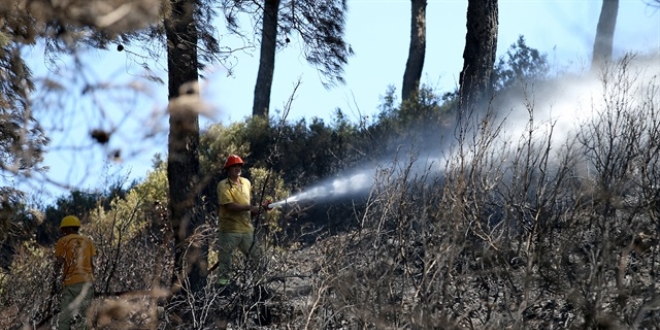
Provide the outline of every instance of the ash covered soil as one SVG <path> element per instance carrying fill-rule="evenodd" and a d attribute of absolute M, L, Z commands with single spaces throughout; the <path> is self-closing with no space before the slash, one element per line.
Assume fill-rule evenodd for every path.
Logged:
<path fill-rule="evenodd" d="M 660 329 L 660 299 L 656 293 L 657 273 L 660 265 L 656 235 L 651 230 L 643 238 L 611 235 L 609 240 L 602 240 L 592 231 L 575 231 L 529 236 L 530 240 L 485 240 L 496 236 L 460 238 L 443 232 L 435 236 L 431 234 L 399 235 L 394 231 L 378 229 L 347 232 L 318 239 L 309 245 L 265 249 L 265 273 L 239 262 L 233 284 L 225 288 L 209 284 L 202 297 L 186 300 L 177 304 L 154 298 L 154 290 L 127 296 L 97 299 L 93 320 L 96 329 L 412 329 Z M 196 325 L 176 319 L 176 308 L 189 309 L 190 304 L 196 304 Z M 213 284 L 216 275 L 212 273 L 207 279 Z"/>
<path fill-rule="evenodd" d="M 650 266 L 658 263 L 648 251 L 636 251 L 623 248 L 612 254 L 612 264 L 593 266 L 588 259 L 594 257 L 587 245 L 582 244 L 583 251 L 576 250 L 564 251 L 566 244 L 553 244 L 556 256 L 547 250 L 521 257 L 479 240 L 461 247 L 446 245 L 427 246 L 381 233 L 362 231 L 330 236 L 307 246 L 271 253 L 265 282 L 247 291 L 240 283 L 231 297 L 242 296 L 243 302 L 233 301 L 234 311 L 212 321 L 207 329 L 607 329 L 660 329 L 658 310 L 659 300 L 653 290 L 655 277 Z M 620 271 L 622 263 L 628 264 L 624 271 Z"/>

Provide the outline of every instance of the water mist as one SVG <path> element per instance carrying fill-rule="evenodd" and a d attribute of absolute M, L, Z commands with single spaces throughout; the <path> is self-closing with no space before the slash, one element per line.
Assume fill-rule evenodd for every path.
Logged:
<path fill-rule="evenodd" d="M 520 87 L 518 91 L 510 90 L 496 96 L 494 102 L 484 107 L 493 111 L 474 114 L 463 129 L 466 138 L 462 140 L 463 150 L 462 158 L 469 161 L 478 151 L 480 138 L 485 134 L 489 137 L 497 132 L 489 146 L 504 160 L 519 151 L 522 143 L 529 139 L 536 148 L 549 146 L 552 159 L 557 162 L 566 146 L 576 141 L 586 126 L 595 125 L 607 119 L 607 112 L 620 105 L 613 106 L 610 101 L 621 101 L 620 96 L 624 95 L 628 98 L 625 111 L 644 113 L 644 104 L 658 104 L 658 99 L 649 99 L 651 89 L 657 88 L 660 74 L 658 66 L 639 63 L 633 66 L 625 63 L 611 67 L 610 77 L 601 76 L 572 77 Z M 413 170 L 418 173 L 429 173 L 442 174 L 446 169 L 444 164 L 451 164 L 458 156 L 455 152 L 460 139 L 454 138 L 453 143 L 440 148 L 419 146 L 415 160 L 406 159 L 406 164 L 395 160 L 396 156 L 392 155 L 390 159 L 346 172 L 339 177 L 326 179 L 286 199 L 270 204 L 270 208 L 303 201 L 326 200 L 356 196 L 365 196 L 374 185 L 379 170 L 389 170 L 396 175 L 397 171 L 392 171 L 412 162 Z M 483 125 L 487 120 L 490 129 L 483 131 Z"/>

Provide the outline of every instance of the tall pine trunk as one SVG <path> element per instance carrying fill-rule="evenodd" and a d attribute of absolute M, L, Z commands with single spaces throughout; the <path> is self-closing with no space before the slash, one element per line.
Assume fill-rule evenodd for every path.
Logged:
<path fill-rule="evenodd" d="M 597 27 L 593 50 L 592 65 L 592 70 L 596 70 L 600 68 L 600 66 L 612 60 L 613 44 L 613 40 L 618 12 L 619 0 L 603 0 L 601 11 Z"/>
<path fill-rule="evenodd" d="M 463 56 L 464 64 L 459 80 L 460 84 L 460 110 L 464 111 L 484 102 L 489 98 L 492 92 L 492 83 L 491 79 L 496 57 L 498 30 L 498 0 L 469 0 L 467 14 L 467 24 L 466 43 Z"/>
<path fill-rule="evenodd" d="M 277 48 L 278 15 L 280 0 L 265 0 L 262 27 L 262 32 L 260 56 L 260 61 L 257 79 L 254 92 L 253 108 L 252 113 L 253 116 L 262 116 L 267 118 L 269 114 L 269 108 L 271 91 L 274 72 L 276 46 Z"/>
<path fill-rule="evenodd" d="M 204 222 L 198 189 L 200 165 L 198 156 L 199 152 L 199 127 L 198 114 L 187 100 L 197 97 L 198 67 L 197 47 L 198 35 L 194 18 L 195 0 L 172 0 L 172 12 L 165 22 L 167 45 L 169 109 L 170 115 L 169 123 L 170 127 L 168 146 L 168 164 L 167 173 L 169 185 L 169 217 L 173 232 L 175 248 L 175 267 L 174 288 L 182 286 L 193 292 L 197 292 L 205 286 L 206 272 L 206 249 L 203 244 L 187 244 L 193 231 Z M 182 295 L 186 290 L 177 292 Z"/>
<path fill-rule="evenodd" d="M 426 41 L 426 12 L 427 0 L 411 0 L 411 36 L 409 49 L 409 53 L 404 74 L 402 88 L 402 101 L 409 99 L 418 92 L 420 82 L 423 69 L 425 55 Z"/>

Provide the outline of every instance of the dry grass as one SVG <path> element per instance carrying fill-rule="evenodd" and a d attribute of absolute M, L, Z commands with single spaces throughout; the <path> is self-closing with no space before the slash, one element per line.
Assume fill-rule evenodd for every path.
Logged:
<path fill-rule="evenodd" d="M 597 116 L 586 122 L 569 142 L 556 146 L 552 137 L 554 126 L 542 128 L 534 119 L 533 102 L 527 102 L 528 117 L 520 135 L 510 137 L 506 145 L 501 144 L 506 129 L 491 113 L 463 121 L 456 134 L 458 144 L 440 172 L 414 171 L 415 155 L 406 155 L 404 165 L 381 169 L 366 204 L 354 215 L 360 228 L 319 241 L 305 248 L 284 250 L 267 247 L 264 260 L 256 266 L 239 262 L 231 292 L 214 286 L 216 273 L 208 274 L 206 286 L 199 292 L 185 292 L 186 285 L 167 287 L 173 273 L 171 267 L 157 268 L 172 257 L 166 230 L 150 232 L 154 239 L 137 238 L 119 243 L 109 232 L 98 231 L 96 239 L 111 243 L 102 257 L 103 282 L 114 290 L 102 290 L 90 312 L 89 322 L 100 329 L 206 329 L 221 328 L 244 329 L 645 329 L 660 328 L 659 302 L 656 291 L 658 260 L 658 213 L 660 209 L 660 103 L 657 83 L 638 82 L 626 60 L 600 78 L 606 92 Z M 28 254 L 19 258 L 11 273 L 3 277 L 0 315 L 11 315 L 9 329 L 25 328 L 47 318 L 57 309 L 45 300 L 47 265 L 31 266 Z M 192 237 L 199 242 L 211 243 L 214 235 L 210 229 Z M 109 291 L 128 291 L 133 293 L 108 298 Z M 121 258 L 109 258 L 119 249 L 126 251 Z M 175 315 L 188 315 L 186 322 Z"/>

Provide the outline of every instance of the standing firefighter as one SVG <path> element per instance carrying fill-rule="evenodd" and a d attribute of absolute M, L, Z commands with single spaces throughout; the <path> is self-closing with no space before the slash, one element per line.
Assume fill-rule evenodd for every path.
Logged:
<path fill-rule="evenodd" d="M 86 310 L 90 303 L 94 293 L 94 267 L 93 258 L 96 254 L 95 247 L 90 238 L 83 236 L 78 233 L 81 226 L 80 220 L 76 216 L 68 215 L 62 219 L 60 226 L 60 231 L 63 236 L 57 241 L 55 252 L 55 256 L 54 288 L 58 284 L 55 283 L 56 277 L 61 273 L 63 282 L 61 304 L 61 312 L 58 321 L 58 329 L 62 330 L 66 330 L 70 329 L 73 316 L 78 312 L 83 318 L 83 324 Z"/>
<path fill-rule="evenodd" d="M 251 217 L 259 213 L 261 207 L 251 205 L 251 182 L 247 179 L 240 176 L 244 162 L 238 155 L 230 155 L 225 162 L 224 169 L 229 176 L 220 182 L 217 187 L 220 208 L 219 212 L 218 257 L 219 284 L 223 286 L 230 283 L 230 268 L 233 258 L 233 253 L 237 248 L 252 261 L 258 261 L 261 256 L 261 250 L 255 242 L 254 233 L 254 228 L 251 222 Z"/>

